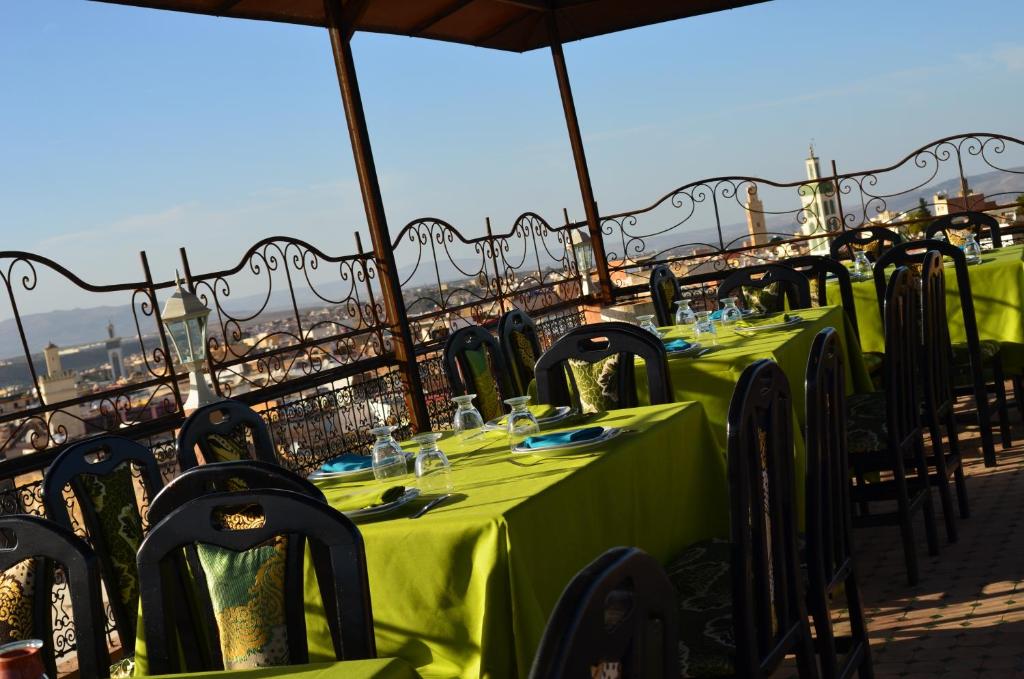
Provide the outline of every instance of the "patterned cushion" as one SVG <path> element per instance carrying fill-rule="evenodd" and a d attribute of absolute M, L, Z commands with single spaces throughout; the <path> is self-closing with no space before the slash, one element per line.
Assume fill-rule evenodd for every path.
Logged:
<path fill-rule="evenodd" d="M 516 368 L 514 376 L 517 382 L 517 388 L 521 394 L 525 394 L 530 381 L 534 378 L 534 369 L 537 359 L 533 345 L 525 333 L 516 331 L 511 333 L 513 358 Z"/>
<path fill-rule="evenodd" d="M 206 441 L 214 458 L 211 462 L 215 462 L 236 461 L 250 458 L 248 450 L 243 437 L 244 431 L 240 431 L 238 436 L 225 436 L 218 434 L 210 434 L 206 437 Z"/>
<path fill-rule="evenodd" d="M 979 345 L 980 354 L 983 364 L 988 363 L 994 358 L 1000 354 L 1001 346 L 1000 342 L 993 340 L 980 340 Z M 952 345 L 953 351 L 954 362 L 959 365 L 965 365 L 969 364 L 970 357 L 967 342 L 957 342 Z"/>
<path fill-rule="evenodd" d="M 680 614 L 679 628 L 680 636 L 679 646 L 681 675 L 687 677 L 727 676 L 734 674 L 734 661 L 736 652 L 732 614 L 731 551 L 729 541 L 712 540 L 698 543 L 688 548 L 665 569 L 677 592 Z"/>
<path fill-rule="evenodd" d="M 492 359 L 489 352 L 484 349 L 464 350 L 465 363 L 469 368 L 470 373 L 467 388 L 472 388 L 477 395 L 479 410 L 485 421 L 499 417 L 504 414 L 501 397 L 498 391 Z"/>
<path fill-rule="evenodd" d="M 592 364 L 580 359 L 569 359 L 569 364 L 575 382 L 582 413 L 602 412 L 616 408 L 619 402 L 618 383 L 618 371 L 621 358 L 621 354 L 613 354 Z"/>
<path fill-rule="evenodd" d="M 873 375 L 879 372 L 882 368 L 884 364 L 884 353 L 878 352 L 864 352 L 863 355 L 864 364 L 869 374 Z"/>
<path fill-rule="evenodd" d="M 0 643 L 30 639 L 35 638 L 32 612 L 35 580 L 39 564 L 38 559 L 27 559 L 0 573 Z"/>
<path fill-rule="evenodd" d="M 142 520 L 138 508 L 130 463 L 125 462 L 110 473 L 102 477 L 90 474 L 82 474 L 80 478 L 88 499 L 92 506 L 98 521 L 98 529 L 101 534 L 113 571 L 119 598 L 127 611 L 138 610 L 139 589 L 136 564 L 136 554 L 143 538 Z"/>
<path fill-rule="evenodd" d="M 219 632 L 220 645 L 225 671 L 284 665 L 289 664 L 288 635 L 285 612 L 284 592 L 287 539 L 281 535 L 242 553 L 204 543 L 196 546 L 200 563 L 203 569 Z"/>
<path fill-rule="evenodd" d="M 744 287 L 742 291 L 747 304 L 747 308 L 752 309 L 763 309 L 767 312 L 772 313 L 784 311 L 786 301 L 784 291 L 778 282 L 767 285 L 763 288 L 749 287 Z"/>
<path fill-rule="evenodd" d="M 848 418 L 847 423 L 847 436 L 848 450 L 850 454 L 872 452 L 885 449 L 887 442 L 887 424 L 885 395 L 882 391 L 873 393 L 851 395 L 847 399 Z"/>
<path fill-rule="evenodd" d="M 659 285 L 661 295 L 664 301 L 664 306 L 661 310 L 668 318 L 672 318 L 674 314 L 674 303 L 676 300 L 676 290 L 674 282 L 671 278 L 664 278 Z"/>

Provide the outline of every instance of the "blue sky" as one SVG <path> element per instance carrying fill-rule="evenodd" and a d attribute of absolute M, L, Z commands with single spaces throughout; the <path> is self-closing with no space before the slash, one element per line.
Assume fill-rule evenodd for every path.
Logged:
<path fill-rule="evenodd" d="M 140 278 L 137 252 L 146 249 L 159 279 L 173 274 L 178 246 L 187 246 L 196 269 L 226 268 L 257 238 L 283 233 L 304 238 L 333 254 L 352 251 L 352 232 L 366 230 L 327 35 L 311 28 L 209 18 L 72 0 L 6 0 L 0 13 L 0 248 L 46 253 L 95 283 Z M 723 174 L 745 174 L 785 180 L 801 179 L 808 141 L 814 137 L 821 156 L 851 170 L 881 166 L 938 137 L 969 131 L 993 131 L 1022 137 L 1019 112 L 1024 104 L 1024 3 L 982 0 L 967 4 L 945 0 L 863 1 L 777 0 L 759 6 L 602 37 L 566 47 L 598 202 L 605 213 L 638 207 L 691 180 Z M 358 35 L 354 49 L 392 231 L 418 216 L 437 216 L 477 235 L 488 215 L 500 230 L 526 209 L 559 221 L 564 206 L 578 219 L 582 211 L 549 53 L 542 50 L 523 56 L 390 36 Z M 75 296 L 42 296 L 36 308 L 73 305 Z"/>

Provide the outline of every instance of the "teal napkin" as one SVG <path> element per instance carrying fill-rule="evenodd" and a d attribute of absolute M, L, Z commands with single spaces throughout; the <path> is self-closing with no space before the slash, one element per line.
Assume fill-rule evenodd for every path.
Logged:
<path fill-rule="evenodd" d="M 691 346 L 687 340 L 679 339 L 664 342 L 666 351 L 670 352 L 683 351 Z"/>
<path fill-rule="evenodd" d="M 372 459 L 368 456 L 347 453 L 326 462 L 322 465 L 322 470 L 326 472 L 332 473 L 356 471 L 372 467 Z"/>
<path fill-rule="evenodd" d="M 527 438 L 522 442 L 521 447 L 529 449 L 537 449 L 589 441 L 602 435 L 605 431 L 603 427 L 597 426 L 562 432 L 532 436 Z"/>

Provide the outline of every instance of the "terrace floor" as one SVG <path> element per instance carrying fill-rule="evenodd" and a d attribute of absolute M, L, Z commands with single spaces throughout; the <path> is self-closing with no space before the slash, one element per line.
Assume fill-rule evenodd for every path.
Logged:
<path fill-rule="evenodd" d="M 916 528 L 921 574 L 919 585 L 907 586 L 901 543 L 897 527 L 855 531 L 858 573 L 870 637 L 876 677 L 1024 677 L 1024 430 L 1011 405 L 1015 446 L 1004 451 L 997 445 L 998 467 L 985 469 L 976 430 L 961 434 L 971 514 L 967 520 L 958 519 L 959 537 L 957 544 L 947 543 L 938 497 L 933 490 L 940 540 L 940 554 L 934 558 L 927 555 L 923 523 L 919 518 Z"/>

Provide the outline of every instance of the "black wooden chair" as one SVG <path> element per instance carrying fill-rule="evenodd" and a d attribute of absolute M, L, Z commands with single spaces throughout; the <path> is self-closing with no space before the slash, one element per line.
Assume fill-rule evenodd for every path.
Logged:
<path fill-rule="evenodd" d="M 847 444 L 854 475 L 851 497 L 859 511 L 854 516 L 854 527 L 900 526 L 909 584 L 917 584 L 919 572 L 912 520 L 918 511 L 923 511 L 929 554 L 938 554 L 938 541 L 928 480 L 929 472 L 924 450 L 920 420 L 921 396 L 918 390 L 920 342 L 920 299 L 912 270 L 907 267 L 898 267 L 889 280 L 885 300 L 885 391 L 853 395 L 848 398 Z M 880 512 L 870 511 L 874 502 L 896 503 L 896 510 Z M 887 473 L 891 478 L 870 478 L 880 472 Z M 907 477 L 908 464 L 913 474 Z"/>
<path fill-rule="evenodd" d="M 677 613 L 674 604 L 674 591 L 662 567 L 650 556 L 637 548 L 617 547 L 604 553 L 575 576 L 564 590 L 547 624 L 529 675 L 529 679 L 567 679 L 612 676 L 622 679 L 676 679 L 680 676 L 679 665 Z"/>
<path fill-rule="evenodd" d="M 808 607 L 816 628 L 816 643 L 823 679 L 835 679 L 851 676 L 855 669 L 861 679 L 871 679 L 873 672 L 869 642 L 855 569 L 851 531 L 851 516 L 846 428 L 845 378 L 840 340 L 835 328 L 826 328 L 816 336 L 811 348 L 805 382 L 806 434 L 805 557 L 808 579 Z M 844 638 L 835 638 L 832 616 L 832 600 L 841 591 L 845 594 L 851 634 Z"/>
<path fill-rule="evenodd" d="M 993 248 L 1002 248 L 1001 228 L 997 220 L 993 217 L 985 213 L 974 211 L 963 211 L 942 216 L 929 223 L 925 232 L 925 238 L 932 239 L 941 232 L 947 242 L 955 246 L 961 245 L 966 239 L 962 232 L 969 232 L 974 234 L 979 244 L 983 238 L 990 238 Z"/>
<path fill-rule="evenodd" d="M 697 542 L 672 561 L 666 571 L 676 588 L 680 609 L 680 652 L 685 676 L 708 676 L 767 677 L 779 666 L 787 654 L 795 653 L 800 677 L 817 677 L 815 653 L 807 617 L 799 560 L 793 472 L 794 446 L 790 389 L 784 373 L 776 363 L 762 359 L 746 367 L 737 384 L 728 413 L 727 463 L 730 493 L 731 540 Z"/>
<path fill-rule="evenodd" d="M 140 469 L 142 483 L 147 498 L 153 498 L 162 485 L 162 479 L 157 461 L 149 449 L 136 441 L 114 435 L 101 435 L 71 445 L 58 456 L 44 474 L 43 499 L 47 516 L 66 530 L 73 532 L 77 519 L 72 516 L 73 508 L 65 499 L 64 491 L 69 485 L 80 512 L 85 530 L 99 560 L 100 571 L 124 654 L 131 655 L 134 651 L 139 595 L 138 575 L 135 566 L 135 554 L 142 542 L 144 529 L 142 511 L 136 494 L 133 467 Z"/>
<path fill-rule="evenodd" d="M 516 395 L 526 395 L 530 385 L 534 378 L 534 369 L 537 358 L 543 353 L 534 322 L 526 313 L 518 309 L 514 309 L 502 314 L 497 325 L 499 342 Z"/>
<path fill-rule="evenodd" d="M 901 244 L 894 247 L 876 263 L 875 284 L 881 310 L 884 297 L 886 268 L 893 265 L 921 265 L 928 251 L 936 251 L 953 262 L 958 288 L 961 312 L 966 340 L 952 344 L 955 394 L 973 394 L 975 402 L 975 411 L 981 435 L 983 453 L 986 466 L 994 466 L 996 461 L 993 439 L 993 427 L 989 399 L 990 390 L 995 394 L 995 409 L 998 416 L 1002 444 L 1005 449 L 1012 445 L 1000 341 L 979 339 L 968 265 L 963 252 L 959 247 L 940 240 L 923 240 Z M 1021 391 L 1015 387 L 1015 395 L 1020 399 Z M 986 374 L 990 374 L 992 378 L 986 382 Z"/>
<path fill-rule="evenodd" d="M 662 341 L 653 334 L 634 325 L 622 322 L 607 322 L 577 327 L 564 335 L 538 359 L 535 372 L 539 403 L 553 405 L 578 405 L 586 413 L 638 406 L 639 402 L 636 390 L 634 356 L 643 359 L 646 369 L 649 403 L 653 405 L 674 402 L 665 347 Z"/>
<path fill-rule="evenodd" d="M 881 226 L 866 226 L 860 228 L 844 231 L 833 238 L 829 243 L 831 257 L 836 260 L 853 259 L 853 253 L 857 250 L 864 251 L 870 261 L 874 261 L 889 248 L 905 241 L 899 233 Z"/>
<path fill-rule="evenodd" d="M 160 522 L 173 510 L 191 500 L 216 492 L 233 492 L 258 489 L 276 489 L 287 490 L 306 495 L 322 502 L 326 502 L 323 492 L 310 481 L 280 466 L 260 461 L 246 460 L 205 464 L 187 470 L 167 484 L 151 501 L 149 509 L 149 520 L 153 526 Z"/>
<path fill-rule="evenodd" d="M 678 280 L 667 265 L 660 265 L 653 268 L 650 275 L 650 292 L 658 327 L 664 327 L 674 325 L 675 309 L 675 303 L 683 298 L 681 288 Z"/>
<path fill-rule="evenodd" d="M 83 677 L 109 677 L 110 662 L 106 638 L 106 625 L 100 581 L 100 566 L 91 547 L 69 529 L 35 515 L 0 515 L 0 531 L 3 535 L 4 546 L 0 551 L 0 575 L 9 594 L 5 599 L 5 613 L 19 620 L 2 620 L 6 628 L 21 627 L 18 640 L 37 638 L 43 642 L 42 655 L 48 677 L 57 677 L 53 644 L 52 623 L 53 606 L 52 602 L 53 566 L 58 563 L 63 569 L 64 577 L 69 587 L 79 674 Z M 10 593 L 12 588 L 20 589 L 26 609 L 11 604 Z M 26 567 L 33 569 L 33 582 L 22 581 L 15 572 Z M 30 603 L 24 597 L 27 593 L 32 598 Z"/>
<path fill-rule="evenodd" d="M 827 282 L 831 276 L 836 280 L 840 295 L 840 302 L 850 321 L 855 336 L 859 338 L 859 329 L 851 279 L 849 269 L 843 264 L 832 258 L 818 255 L 807 255 L 779 260 L 776 264 L 794 269 L 804 275 L 811 284 L 811 304 L 821 307 L 830 305 L 827 293 Z"/>
<path fill-rule="evenodd" d="M 769 313 L 783 311 L 787 302 L 790 309 L 802 309 L 811 307 L 810 284 L 806 276 L 792 268 L 776 264 L 764 264 L 741 268 L 733 272 L 719 284 L 718 293 L 719 302 L 728 297 L 736 297 L 744 308 L 753 309 L 758 306 Z"/>
<path fill-rule="evenodd" d="M 199 463 L 196 453 L 198 447 L 206 463 L 253 459 L 273 464 L 279 463 L 268 428 L 263 419 L 247 405 L 237 400 L 226 399 L 202 407 L 193 412 L 184 422 L 178 436 L 178 461 L 182 471 L 196 467 Z M 252 438 L 252 449 L 250 450 L 248 436 Z"/>
<path fill-rule="evenodd" d="M 152 529 L 138 552 L 142 610 L 150 674 L 301 664 L 309 662 L 304 611 L 302 545 L 307 540 L 337 660 L 374 658 L 376 653 L 363 539 L 355 525 L 340 512 L 313 498 L 286 490 L 262 489 L 258 491 L 210 494 L 190 501 L 176 509 Z M 183 549 L 194 546 L 201 567 L 195 574 L 206 615 L 205 628 L 214 631 L 219 656 L 212 667 L 180 667 L 180 656 L 170 641 L 174 636 L 167 610 L 173 605 L 164 586 L 163 566 Z M 231 623 L 240 617 L 219 615 L 227 608 L 247 608 L 245 619 L 256 622 L 260 628 L 233 629 Z M 231 518 L 256 505 L 262 514 L 262 524 L 244 523 L 236 528 Z M 239 636 L 247 640 L 243 645 L 232 643 Z"/>
<path fill-rule="evenodd" d="M 505 413 L 503 401 L 516 395 L 506 369 L 506 359 L 499 343 L 489 331 L 479 325 L 456 329 L 448 338 L 443 350 L 443 366 L 453 394 L 457 396 L 475 393 L 477 406 L 485 421 L 499 417 Z"/>

